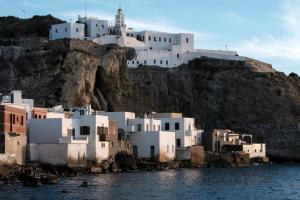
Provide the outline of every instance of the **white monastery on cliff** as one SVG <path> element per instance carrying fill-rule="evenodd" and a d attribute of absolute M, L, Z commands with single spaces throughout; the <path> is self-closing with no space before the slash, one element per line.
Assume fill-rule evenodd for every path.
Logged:
<path fill-rule="evenodd" d="M 52 25 L 50 32 L 50 39 L 53 40 L 67 38 L 86 40 L 90 40 L 99 44 L 117 44 L 122 47 L 130 47 L 135 49 L 136 53 L 136 57 L 132 60 L 127 60 L 128 67 L 137 67 L 140 65 L 153 65 L 163 67 L 175 67 L 188 62 L 196 58 L 207 57 L 221 59 L 243 61 L 246 57 L 240 57 L 236 51 L 210 50 L 198 49 L 194 49 L 194 35 L 189 33 L 168 33 L 153 31 L 135 31 L 131 28 L 128 28 L 125 23 L 125 16 L 120 8 L 119 8 L 115 17 L 115 23 L 110 24 L 108 20 L 101 20 L 96 18 L 78 17 L 78 21 L 74 23 L 65 23 Z"/>

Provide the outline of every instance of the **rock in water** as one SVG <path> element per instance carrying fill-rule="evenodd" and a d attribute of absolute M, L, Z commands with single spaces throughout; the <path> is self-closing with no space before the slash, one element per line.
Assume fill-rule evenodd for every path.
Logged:
<path fill-rule="evenodd" d="M 85 181 L 84 180 L 80 186 L 81 187 L 86 187 L 90 186 L 89 182 Z"/>

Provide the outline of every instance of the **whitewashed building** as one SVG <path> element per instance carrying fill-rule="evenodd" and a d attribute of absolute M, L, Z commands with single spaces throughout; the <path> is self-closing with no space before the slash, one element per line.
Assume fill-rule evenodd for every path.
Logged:
<path fill-rule="evenodd" d="M 138 158 L 147 159 L 154 159 L 161 162 L 166 162 L 171 161 L 175 159 L 175 132 L 169 131 L 161 131 L 161 121 L 152 118 L 148 118 L 145 115 L 145 118 L 138 118 L 129 120 L 128 124 L 130 128 L 130 139 L 133 145 L 133 149 L 134 153 Z"/>
<path fill-rule="evenodd" d="M 50 35 L 50 39 L 53 40 L 65 38 L 79 39 L 83 40 L 85 37 L 85 25 L 81 23 L 65 23 L 61 24 L 51 25 Z"/>
<path fill-rule="evenodd" d="M 192 146 L 197 145 L 201 142 L 201 136 L 202 130 L 198 130 L 195 126 L 195 122 L 194 118 L 183 118 L 181 113 L 152 113 L 143 117 L 145 118 L 135 118 L 134 113 L 120 112 L 103 112 L 102 114 L 112 117 L 114 119 L 119 121 L 119 127 L 126 131 L 130 139 L 133 144 L 133 150 L 136 155 L 140 158 L 152 158 L 155 154 L 155 157 L 160 158 L 164 160 L 168 158 L 170 160 L 174 159 L 175 153 L 176 148 L 184 148 Z"/>
<path fill-rule="evenodd" d="M 89 109 L 85 108 L 78 108 L 74 110 L 70 118 L 64 116 L 59 113 L 48 113 L 49 118 L 41 119 L 31 119 L 29 123 L 29 141 L 31 145 L 31 153 L 32 160 L 39 156 L 35 156 L 41 151 L 34 151 L 34 146 L 38 146 L 40 150 L 42 148 L 47 148 L 49 152 L 55 152 L 56 152 L 55 148 L 66 144 L 71 145 L 74 151 L 78 151 L 79 159 L 84 158 L 89 161 L 100 162 L 109 157 L 109 149 L 110 141 L 102 141 L 100 138 L 100 134 L 104 134 L 108 132 L 109 120 L 107 116 L 97 115 L 93 114 L 89 106 Z M 64 160 L 68 160 L 67 154 L 62 154 Z M 81 146 L 85 145 L 85 149 Z M 57 156 L 54 153 L 53 156 Z"/>
<path fill-rule="evenodd" d="M 108 20 L 100 20 L 96 18 L 78 17 L 78 21 L 75 23 L 65 23 L 52 26 L 50 32 L 50 39 L 53 40 L 65 38 L 83 39 L 87 39 L 100 44 L 117 44 L 122 47 L 130 47 L 135 49 L 136 53 L 136 58 L 127 61 L 127 65 L 130 67 L 137 67 L 141 65 L 148 65 L 164 67 L 175 67 L 187 63 L 196 58 L 207 57 L 219 59 L 243 61 L 247 58 L 239 56 L 236 51 L 218 50 L 194 49 L 194 35 L 190 33 L 167 33 L 163 32 L 146 30 L 142 31 L 136 31 L 126 25 L 125 20 L 125 16 L 122 9 L 118 9 L 117 14 L 115 17 L 115 21 L 113 24 L 108 22 Z"/>
<path fill-rule="evenodd" d="M 197 129 L 195 126 L 195 120 L 194 118 L 190 118 L 182 117 L 182 113 L 153 113 L 149 115 L 156 119 L 161 121 L 161 127 L 162 131 L 174 131 L 176 135 L 176 147 L 179 148 L 183 148 L 195 145 L 201 143 L 201 136 L 202 130 Z"/>

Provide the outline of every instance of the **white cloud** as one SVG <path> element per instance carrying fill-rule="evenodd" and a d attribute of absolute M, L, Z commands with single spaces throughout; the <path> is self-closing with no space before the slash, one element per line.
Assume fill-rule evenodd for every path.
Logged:
<path fill-rule="evenodd" d="M 270 33 L 262 37 L 258 37 L 254 36 L 247 41 L 243 42 L 235 46 L 241 55 L 252 56 L 259 59 L 276 60 L 285 61 L 287 67 L 291 62 L 295 66 L 298 64 L 300 67 L 300 1 L 292 0 L 285 0 L 281 2 L 281 13 L 279 13 L 278 21 L 282 30 L 281 31 L 285 33 L 280 36 L 274 36 Z M 292 70 L 299 72 L 298 68 Z M 276 22 L 271 23 L 277 23 Z"/>
<path fill-rule="evenodd" d="M 235 20 L 235 21 L 243 23 L 248 22 L 248 20 L 240 15 L 240 14 L 234 11 L 230 11 L 226 13 L 225 12 L 225 16 L 231 19 L 231 20 Z"/>

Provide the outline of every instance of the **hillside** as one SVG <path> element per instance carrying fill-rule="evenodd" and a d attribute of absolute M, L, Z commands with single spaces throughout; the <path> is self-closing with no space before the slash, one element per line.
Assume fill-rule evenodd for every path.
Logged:
<path fill-rule="evenodd" d="M 1 41 L 11 41 L 1 43 L 0 50 L 0 91 L 7 92 L 13 89 L 23 90 L 25 97 L 36 99 L 37 106 L 52 106 L 58 104 L 62 104 L 66 106 L 79 106 L 91 103 L 95 109 L 114 111 L 132 111 L 141 115 L 150 111 L 163 112 L 182 112 L 187 116 L 196 117 L 198 125 L 203 125 L 205 129 L 214 128 L 228 128 L 253 134 L 258 142 L 266 141 L 269 154 L 274 158 L 300 161 L 300 135 L 298 124 L 300 117 L 300 78 L 295 73 L 287 76 L 272 69 L 270 65 L 250 59 L 244 62 L 230 61 L 203 58 L 195 60 L 186 65 L 170 69 L 151 66 L 127 69 L 126 60 L 135 55 L 133 50 L 112 45 L 102 46 L 86 41 L 71 40 L 47 41 L 46 33 L 53 21 L 46 15 L 44 29 L 31 34 L 23 23 L 34 20 L 32 19 L 25 21 L 13 18 L 0 18 L 0 24 L 4 24 L 0 32 Z M 2 30 L 16 31 L 20 26 L 24 31 L 20 31 L 18 36 L 7 36 Z M 12 39 L 26 38 L 30 38 L 30 45 L 21 42 L 11 43 Z M 8 20 L 20 25 L 10 26 Z"/>

